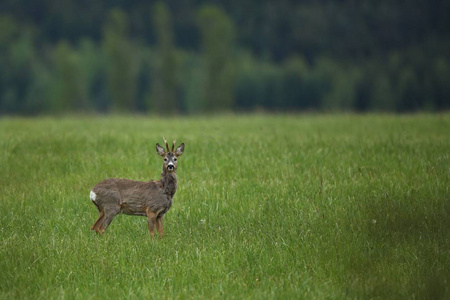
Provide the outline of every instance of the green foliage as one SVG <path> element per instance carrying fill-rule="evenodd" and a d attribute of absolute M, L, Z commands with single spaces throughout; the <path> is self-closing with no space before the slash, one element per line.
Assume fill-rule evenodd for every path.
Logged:
<path fill-rule="evenodd" d="M 238 108 L 249 109 L 261 108 L 266 109 L 297 110 L 306 109 L 320 109 L 322 96 L 329 91 L 329 78 L 323 73 L 321 69 L 316 69 L 308 65 L 303 58 L 297 57 L 288 60 L 280 66 L 267 61 L 263 62 L 256 61 L 251 57 L 247 56 L 239 64 L 236 95 Z"/>
<path fill-rule="evenodd" d="M 92 42 L 90 39 L 85 38 L 80 41 L 78 48 L 78 60 L 80 72 L 82 73 L 81 78 L 84 82 L 89 102 L 86 107 L 89 109 L 95 108 L 99 111 L 105 111 L 108 107 L 108 102 L 106 101 L 107 95 L 106 84 L 105 80 L 106 74 L 106 66 L 107 62 L 99 46 Z"/>
<path fill-rule="evenodd" d="M 428 89 L 429 93 L 433 94 L 434 98 L 434 104 L 433 108 L 438 109 L 448 109 L 449 105 L 446 99 L 450 99 L 450 85 L 448 79 L 450 76 L 450 60 L 442 56 L 434 58 L 434 61 L 430 67 L 432 68 L 432 71 L 430 72 L 433 76 L 427 80 Z"/>
<path fill-rule="evenodd" d="M 34 78 L 26 90 L 26 94 L 25 98 L 26 104 L 26 109 L 19 112 L 22 113 L 31 114 L 48 113 L 52 111 L 55 112 L 55 110 L 52 106 L 52 99 L 56 101 L 53 94 L 54 90 L 52 89 L 55 78 L 52 71 L 51 67 L 38 62 L 37 61 L 29 71 L 31 76 Z"/>
<path fill-rule="evenodd" d="M 0 123 L 0 261 L 0 299 L 44 298 L 152 298 L 195 299 L 199 298 L 288 299 L 450 298 L 450 208 L 448 190 L 450 185 L 448 129 L 450 125 L 450 115 L 311 115 L 296 114 L 170 118 L 170 120 L 138 117 L 40 118 L 1 118 Z M 162 161 L 155 152 L 154 144 L 161 141 L 161 133 L 186 143 L 186 150 L 179 162 L 178 177 L 179 183 L 173 206 L 165 217 L 165 235 L 163 239 L 150 240 L 145 218 L 122 215 L 116 217 L 104 235 L 100 236 L 89 230 L 99 213 L 89 199 L 89 191 L 98 181 L 110 177 L 121 177 L 139 180 L 159 179 Z"/>
<path fill-rule="evenodd" d="M 244 4 L 219 0 L 212 5 L 203 1 L 186 1 L 183 5 L 173 2 L 155 1 L 111 2 L 99 0 L 90 8 L 49 0 L 46 5 L 28 1 L 3 1 L 0 6 L 0 114 L 54 114 L 92 110 L 98 112 L 137 112 L 167 114 L 240 110 L 307 111 L 385 111 L 392 112 L 441 111 L 450 109 L 450 52 L 449 19 L 444 14 L 448 9 L 447 1 L 420 1 L 407 7 L 394 1 L 295 1 L 248 1 Z"/>
<path fill-rule="evenodd" d="M 11 16 L 7 15 L 0 15 L 0 48 L 2 51 L 4 55 L 7 50 L 8 52 L 7 48 L 8 44 L 18 36 L 20 31 L 19 26 Z"/>
<path fill-rule="evenodd" d="M 80 59 L 79 55 L 71 49 L 70 45 L 66 42 L 60 42 L 56 47 L 53 54 L 54 76 L 53 89 L 51 105 L 53 111 L 60 112 L 81 111 L 87 109 L 87 82 L 82 73 Z"/>
<path fill-rule="evenodd" d="M 170 114 L 176 112 L 178 108 L 177 97 L 177 63 L 176 58 L 171 15 L 170 10 L 164 2 L 158 2 L 155 6 L 153 15 L 154 25 L 158 42 L 157 47 L 158 51 L 154 68 L 154 74 L 152 77 L 152 100 L 155 111 L 161 114 Z"/>
<path fill-rule="evenodd" d="M 135 107 L 135 100 L 137 72 L 138 55 L 136 55 L 135 50 L 130 43 L 127 37 L 128 28 L 127 17 L 120 9 L 114 9 L 109 12 L 108 19 L 104 27 L 102 48 L 106 59 L 106 77 L 108 94 L 112 101 L 112 109 L 115 111 L 134 111 Z"/>
<path fill-rule="evenodd" d="M 206 74 L 203 66 L 204 62 L 200 56 L 191 54 L 185 53 L 181 55 L 181 60 L 183 61 L 181 69 L 181 78 L 183 94 L 183 105 L 187 113 L 199 113 L 205 111 L 207 105 L 207 101 L 205 95 L 206 78 Z"/>
<path fill-rule="evenodd" d="M 227 110 L 232 109 L 234 102 L 235 69 L 233 63 L 233 50 L 235 35 L 235 28 L 233 23 L 226 13 L 216 6 L 204 6 L 198 12 L 198 24 L 202 39 L 202 48 L 203 52 L 206 83 L 205 90 L 205 96 L 208 110 Z"/>
<path fill-rule="evenodd" d="M 12 17 L 0 15 L 0 107 L 0 113 L 9 113 L 16 114 L 22 112 L 27 112 L 26 94 L 27 88 L 32 79 L 30 70 L 34 69 L 35 54 L 33 44 L 33 35 L 32 31 L 26 28 L 22 28 Z"/>
<path fill-rule="evenodd" d="M 315 72 L 314 76 L 321 86 L 325 87 L 320 90 L 325 91 L 322 97 L 322 108 L 333 111 L 343 111 L 350 110 L 355 107 L 352 102 L 357 97 L 358 69 L 356 66 L 342 64 L 328 58 L 320 58 L 318 61 L 314 69 Z"/>

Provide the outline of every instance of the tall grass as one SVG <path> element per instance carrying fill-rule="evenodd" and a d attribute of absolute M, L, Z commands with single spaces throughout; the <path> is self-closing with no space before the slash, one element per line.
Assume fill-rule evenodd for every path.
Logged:
<path fill-rule="evenodd" d="M 450 150 L 450 116 L 444 114 L 395 116 L 388 115 L 274 116 L 260 115 L 175 118 L 169 119 L 134 117 L 80 117 L 21 119 L 11 118 L 0 119 L 0 298 L 58 298 L 82 299 L 115 297 L 134 298 L 369 298 L 450 298 Z M 118 216 L 102 237 L 89 230 L 99 213 L 88 197 L 91 186 L 110 176 L 140 180 L 159 179 L 162 163 L 155 151 L 155 142 L 161 142 L 162 135 L 187 143 L 185 153 L 179 160 L 179 187 L 172 209 L 165 216 L 165 238 L 150 240 L 144 217 Z"/>

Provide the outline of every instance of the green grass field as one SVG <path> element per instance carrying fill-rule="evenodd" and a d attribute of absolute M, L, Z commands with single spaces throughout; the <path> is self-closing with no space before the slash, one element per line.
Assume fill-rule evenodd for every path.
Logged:
<path fill-rule="evenodd" d="M 138 117 L 104 117 L 98 116 L 28 119 L 0 118 L 0 299 L 103 299 L 118 297 L 134 299 L 167 298 L 236 298 L 240 299 L 351 298 L 450 298 L 450 114 L 433 115 L 269 115 L 190 117 L 169 119 Z M 104 235 L 98 235 L 89 230 L 99 214 L 89 199 L 89 191 L 98 181 L 110 177 L 120 177 L 138 180 L 160 179 L 162 161 L 155 151 L 155 143 L 162 143 L 162 135 L 186 144 L 186 149 L 178 164 L 178 190 L 172 208 L 165 216 L 165 236 L 161 239 L 150 240 L 146 218 L 122 215 L 116 217 Z"/>

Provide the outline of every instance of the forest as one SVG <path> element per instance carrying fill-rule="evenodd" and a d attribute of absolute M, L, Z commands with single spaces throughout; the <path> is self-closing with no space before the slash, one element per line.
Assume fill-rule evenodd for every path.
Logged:
<path fill-rule="evenodd" d="M 392 1 L 346 0 L 223 1 L 186 0 L 180 1 L 104 0 L 92 1 L 46 0 L 3 0 L 0 4 L 0 115 L 26 115 L 93 112 L 98 113 L 125 113 L 188 114 L 231 111 L 356 111 L 407 112 L 448 110 L 450 105 L 450 2 L 443 0 Z"/>

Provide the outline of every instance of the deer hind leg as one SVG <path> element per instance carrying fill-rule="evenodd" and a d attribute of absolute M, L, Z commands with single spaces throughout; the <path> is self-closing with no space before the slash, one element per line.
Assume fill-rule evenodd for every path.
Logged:
<path fill-rule="evenodd" d="M 103 219 L 99 224 L 97 232 L 103 234 L 114 218 L 120 211 L 120 206 L 118 205 L 114 205 L 110 206 L 104 207 L 103 212 L 104 210 L 104 215 Z"/>
<path fill-rule="evenodd" d="M 103 220 L 104 215 L 104 211 L 99 209 L 100 213 L 100 214 L 97 220 L 91 228 L 91 230 L 94 230 L 98 232 L 98 228 Z"/>
<path fill-rule="evenodd" d="M 163 216 L 158 216 L 156 219 L 156 227 L 159 234 L 160 239 L 162 237 L 164 233 L 163 226 Z"/>

